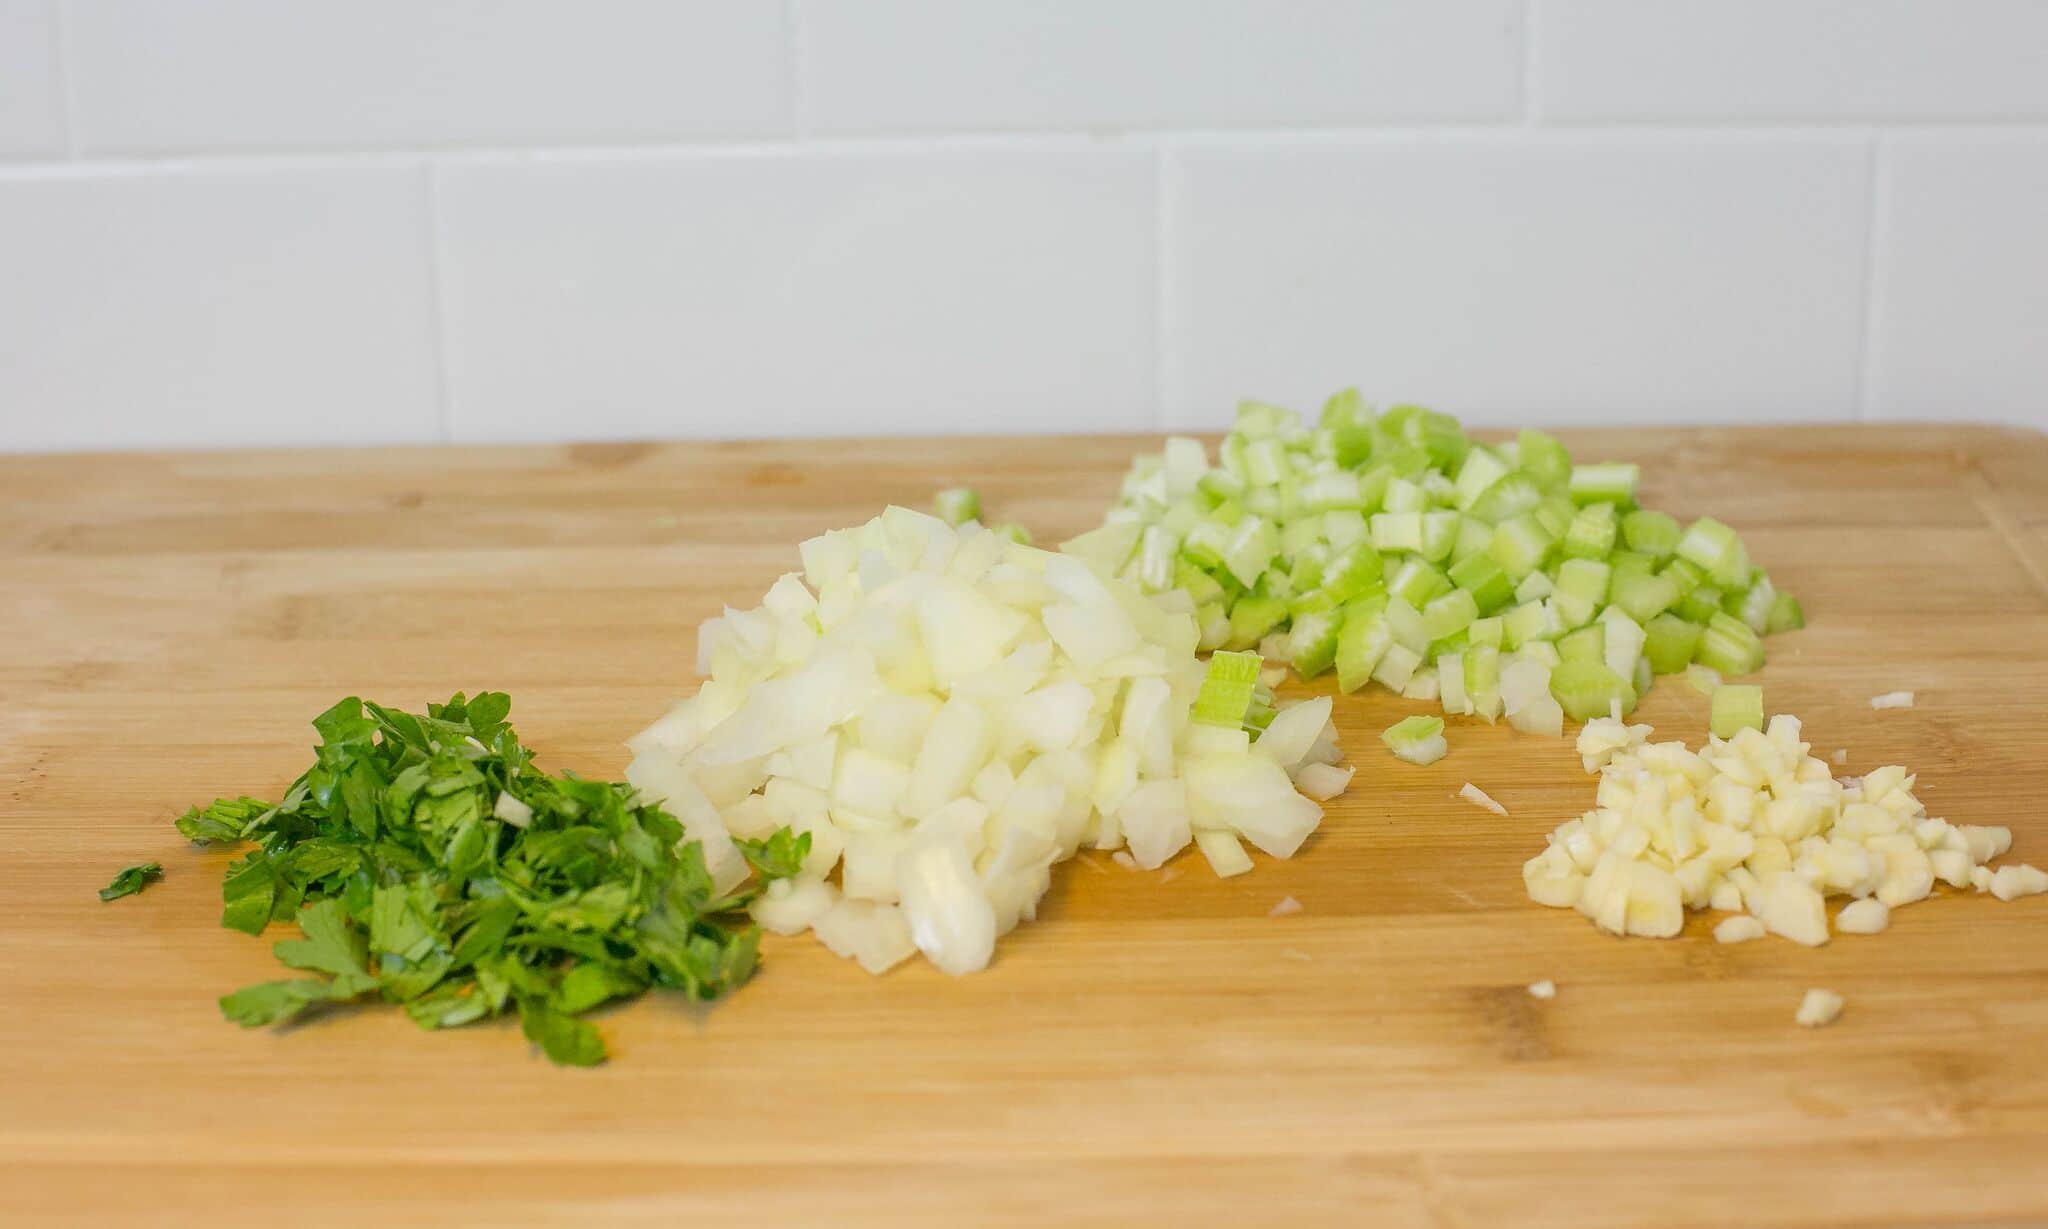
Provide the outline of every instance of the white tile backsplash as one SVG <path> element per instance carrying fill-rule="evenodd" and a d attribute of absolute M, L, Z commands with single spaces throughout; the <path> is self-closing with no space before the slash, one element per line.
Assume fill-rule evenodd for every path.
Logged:
<path fill-rule="evenodd" d="M 461 144 L 606 143 L 787 132 L 789 120 L 782 5 L 758 0 L 180 0 L 71 0 L 69 43 L 79 99 L 77 127 L 84 149 L 107 152 L 443 146 Z"/>
<path fill-rule="evenodd" d="M 1669 120 L 2048 119 L 2048 4 L 2038 0 L 1539 0 L 1535 47 L 1545 118 L 1632 122 Z"/>
<path fill-rule="evenodd" d="M 1312 405 L 1341 384 L 1498 423 L 1928 417 L 2048 422 L 2048 0 L 1049 0 L 1028 4 L 847 0 L 0 0 L 0 450 L 150 445 L 1145 429 L 1221 422 L 1244 395 Z"/>
<path fill-rule="evenodd" d="M 1913 137 L 1886 148 L 1885 194 L 1880 212 L 1871 410 L 1877 417 L 2048 423 L 2048 246 L 2043 243 L 2044 219 L 2048 219 L 2048 137 L 1995 135 L 1973 139 Z"/>
<path fill-rule="evenodd" d="M 1168 168 L 1166 213 L 1174 291 L 1168 310 L 1166 405 L 1170 422 L 1220 425 L 1237 397 L 1253 394 L 1311 409 L 1330 391 L 1355 383 L 1372 398 L 1424 401 L 1480 421 L 1655 422 L 1845 417 L 1854 412 L 1869 158 L 1860 141 L 1820 139 L 1775 144 L 1599 138 L 1524 142 L 1484 138 L 1453 142 L 1391 142 L 1278 150 L 1237 145 L 1179 150 Z"/>
<path fill-rule="evenodd" d="M 57 0 L 0 0 L 0 159 L 62 153 L 65 144 L 58 58 Z"/>
<path fill-rule="evenodd" d="M 13 449 L 177 447 L 433 440 L 440 434 L 426 256 L 423 172 L 418 166 L 316 170 L 238 169 L 146 173 L 63 172 L 0 181 L 0 440 Z"/>
<path fill-rule="evenodd" d="M 1344 125 L 1395 119 L 1498 119 L 1519 108 L 1519 0 L 1294 0 L 1281 6 L 1259 0 L 1215 0 L 1195 6 L 1173 0 L 963 4 L 945 0 L 804 0 L 800 34 L 807 126 L 824 132 Z"/>
<path fill-rule="evenodd" d="M 581 437 L 1142 430 L 1153 422 L 1153 164 L 1144 153 L 1081 150 L 1069 152 L 852 153 L 825 157 L 774 154 L 466 163 L 444 167 L 440 193 L 456 439 L 473 440 Z"/>

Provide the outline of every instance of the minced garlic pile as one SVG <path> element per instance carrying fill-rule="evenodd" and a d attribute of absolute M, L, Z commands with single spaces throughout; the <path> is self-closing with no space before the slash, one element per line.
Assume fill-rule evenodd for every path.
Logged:
<path fill-rule="evenodd" d="M 1835 919 L 1838 933 L 1876 933 L 1886 926 L 1890 909 L 1930 896 L 1936 881 L 1990 892 L 2003 900 L 2048 891 L 2048 872 L 2024 864 L 1992 870 L 1986 864 L 2011 847 L 2008 828 L 1956 825 L 1929 816 L 1912 791 L 1916 779 L 1900 766 L 1881 767 L 1861 779 L 1835 779 L 1827 763 L 1810 755 L 1796 718 L 1779 714 L 1764 731 L 1746 727 L 1728 739 L 1713 738 L 1697 753 L 1677 741 L 1650 743 L 1651 727 L 1604 718 L 1587 722 L 1576 743 L 1587 770 L 1599 774 L 1595 809 L 1555 829 L 1544 852 L 1524 864 L 1524 879 L 1532 899 L 1553 907 L 1575 907 L 1604 931 L 1667 938 L 1681 931 L 1686 909 L 1711 908 L 1744 917 L 1725 919 L 1714 932 L 1724 943 L 1756 938 L 1766 931 L 1812 946 L 1830 939 L 1825 896 L 1855 897 Z"/>

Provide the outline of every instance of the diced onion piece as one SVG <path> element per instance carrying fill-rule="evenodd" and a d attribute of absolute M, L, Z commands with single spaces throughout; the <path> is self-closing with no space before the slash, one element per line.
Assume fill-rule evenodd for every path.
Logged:
<path fill-rule="evenodd" d="M 1289 770 L 1304 761 L 1329 720 L 1333 703 L 1331 697 L 1323 696 L 1281 708 L 1253 745 L 1253 751 Z"/>
<path fill-rule="evenodd" d="M 1118 818 L 1136 866 L 1145 869 L 1156 869 L 1187 845 L 1191 836 L 1186 789 L 1183 781 L 1177 780 L 1143 782 L 1129 793 L 1118 807 Z"/>
<path fill-rule="evenodd" d="M 1194 837 L 1196 844 L 1216 875 L 1222 879 L 1245 873 L 1253 869 L 1253 864 L 1234 835 L 1226 831 L 1197 831 Z"/>
<path fill-rule="evenodd" d="M 835 954 L 856 960 L 870 974 L 880 974 L 909 958 L 917 949 L 902 911 L 897 905 L 882 905 L 863 901 L 841 900 L 830 907 L 814 924 L 814 934 Z"/>
<path fill-rule="evenodd" d="M 839 894 L 831 885 L 818 880 L 805 878 L 779 880 L 769 885 L 768 889 L 751 904 L 750 911 L 754 919 L 765 929 L 777 934 L 794 935 L 810 928 L 836 904 Z"/>
<path fill-rule="evenodd" d="M 993 725 L 979 705 L 956 698 L 947 702 L 938 713 L 913 766 L 900 805 L 904 815 L 919 818 L 967 792 L 969 784 L 985 762 L 993 743 Z"/>
<path fill-rule="evenodd" d="M 849 899 L 895 904 L 900 898 L 900 876 L 897 859 L 910 841 L 910 832 L 905 828 L 888 827 L 851 833 L 847 838 L 842 860 L 841 881 L 843 893 Z"/>
<path fill-rule="evenodd" d="M 1899 690 L 1886 693 L 1872 697 L 1868 704 L 1874 710 L 1914 708 L 1915 692 L 1907 690 Z"/>
<path fill-rule="evenodd" d="M 1562 735 L 1564 714 L 1558 701 L 1546 693 L 1520 708 L 1507 714 L 1508 723 L 1520 732 L 1558 737 Z"/>
<path fill-rule="evenodd" d="M 964 846 L 951 841 L 913 841 L 898 859 L 897 872 L 903 912 L 916 945 L 941 971 L 958 976 L 984 969 L 992 958 L 996 935 L 996 921 L 993 906 L 978 881 Z"/>
<path fill-rule="evenodd" d="M 1550 1000 L 1556 998 L 1557 988 L 1553 980 L 1545 979 L 1531 984 L 1526 988 L 1530 996 L 1542 1000 Z"/>
<path fill-rule="evenodd" d="M 1505 817 L 1509 814 L 1506 808 L 1474 784 L 1467 782 L 1461 787 L 1458 796 L 1499 816 Z"/>
<path fill-rule="evenodd" d="M 1291 780 L 1279 766 L 1250 754 L 1193 757 L 1185 765 L 1186 795 L 1192 825 L 1196 830 L 1223 829 L 1234 831 L 1274 857 L 1291 857 L 1320 821 L 1322 808 L 1296 791 Z"/>
<path fill-rule="evenodd" d="M 1305 796 L 1316 801 L 1327 801 L 1338 796 L 1346 789 L 1356 770 L 1322 763 L 1309 763 L 1302 766 L 1294 775 L 1295 787 Z"/>

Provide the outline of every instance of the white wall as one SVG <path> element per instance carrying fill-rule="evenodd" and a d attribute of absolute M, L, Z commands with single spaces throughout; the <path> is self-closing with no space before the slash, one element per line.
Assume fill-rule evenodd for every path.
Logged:
<path fill-rule="evenodd" d="M 1344 383 L 1489 421 L 1608 422 L 1914 418 L 2048 420 L 2048 0 L 782 0 L 0 0 L 0 448 L 863 433 L 1130 430 L 1220 423 L 1243 394 L 1309 405 Z"/>

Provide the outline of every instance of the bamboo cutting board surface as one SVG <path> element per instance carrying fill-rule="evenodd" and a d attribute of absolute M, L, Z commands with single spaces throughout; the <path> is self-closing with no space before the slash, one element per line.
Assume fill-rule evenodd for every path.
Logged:
<path fill-rule="evenodd" d="M 1698 915 L 1677 941 L 1618 940 L 1524 898 L 1518 866 L 1593 793 L 1569 743 L 1455 720 L 1449 758 L 1423 769 L 1392 761 L 1376 734 L 1415 705 L 1380 693 L 1339 699 L 1335 712 L 1359 778 L 1297 858 L 1219 882 L 1191 851 L 1161 873 L 1128 872 L 1098 854 L 1061 867 L 1041 918 L 1006 941 L 988 972 L 955 982 L 917 961 L 875 980 L 806 939 L 770 941 L 756 982 L 706 1011 L 657 995 L 598 1017 L 615 1059 L 599 1071 L 558 1070 L 532 1055 L 513 1022 L 426 1035 L 391 1008 L 338 1012 L 284 1032 L 241 1031 L 219 1018 L 217 995 L 278 974 L 267 945 L 217 926 L 223 852 L 187 848 L 169 824 L 186 805 L 226 793 L 276 794 L 309 761 L 310 717 L 347 693 L 415 707 L 459 688 L 509 690 L 517 726 L 551 768 L 616 776 L 627 737 L 692 687 L 694 625 L 727 601 L 751 606 L 807 536 L 960 482 L 1049 542 L 1095 524 L 1138 439 L 1086 439 L 441 449 L 0 459 L 0 1221 L 10 1225 L 554 1225 L 728 1223 L 815 1225 L 1842 1225 L 2048 1221 L 2048 903 L 1964 895 L 1899 910 L 1889 932 L 1808 951 L 1778 939 L 1721 947 Z M 1769 642 L 1767 708 L 1800 714 L 1820 755 L 1846 747 L 1851 771 L 1904 762 L 1935 815 L 2014 827 L 2014 857 L 2048 864 L 2048 437 L 1988 428 L 1567 432 L 1575 455 L 1641 460 L 1646 503 L 1729 520 L 1806 607 L 1813 626 Z M 1665 679 L 1640 710 L 1664 737 L 1703 737 L 1705 701 Z M 102 905 L 94 894 L 120 866 L 151 858 L 167 877 L 141 896 Z M 1847 995 L 1843 1019 L 1811 1033 L 1791 1018 L 1813 985 Z M 1501 819 L 1452 798 L 1470 780 L 1509 807 Z M 1871 712 L 1870 695 L 1915 690 L 1914 710 Z"/>

